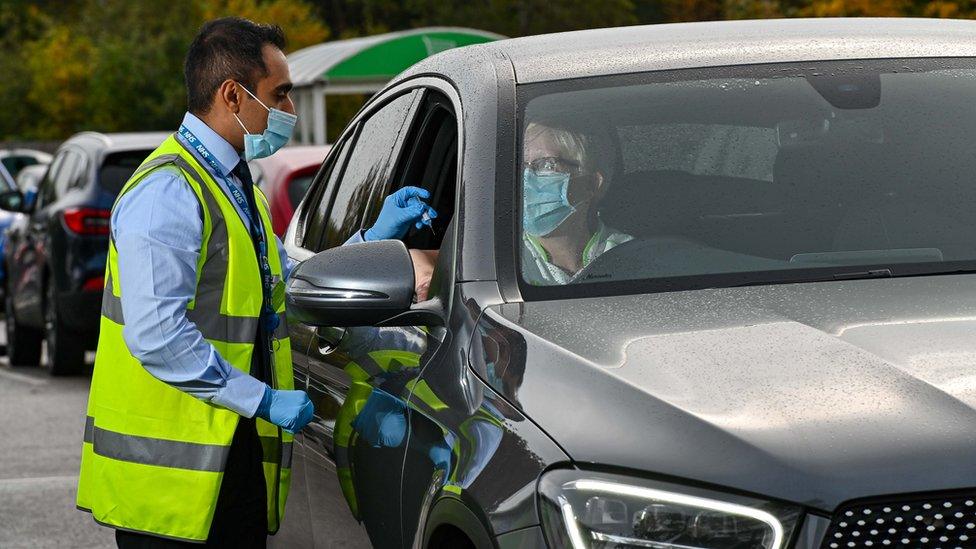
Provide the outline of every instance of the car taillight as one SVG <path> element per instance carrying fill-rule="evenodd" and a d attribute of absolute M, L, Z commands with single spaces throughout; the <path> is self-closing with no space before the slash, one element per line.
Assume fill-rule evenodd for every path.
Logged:
<path fill-rule="evenodd" d="M 107 210 L 91 208 L 68 208 L 63 213 L 63 218 L 68 229 L 77 234 L 86 235 L 109 235 L 109 230 L 110 219 L 111 211 Z"/>
<path fill-rule="evenodd" d="M 82 286 L 82 291 L 99 291 L 103 290 L 104 286 L 104 277 L 100 276 L 87 279 Z"/>

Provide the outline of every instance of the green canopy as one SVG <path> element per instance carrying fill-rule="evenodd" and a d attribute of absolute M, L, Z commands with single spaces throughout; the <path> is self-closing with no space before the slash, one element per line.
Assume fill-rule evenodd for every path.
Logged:
<path fill-rule="evenodd" d="M 375 93 L 396 75 L 422 59 L 448 49 L 502 39 L 501 35 L 468 28 L 432 27 L 330 42 L 304 48 L 289 55 L 288 62 L 295 89 L 293 96 L 300 115 L 299 141 L 324 144 L 326 135 L 325 96 L 331 94 Z"/>

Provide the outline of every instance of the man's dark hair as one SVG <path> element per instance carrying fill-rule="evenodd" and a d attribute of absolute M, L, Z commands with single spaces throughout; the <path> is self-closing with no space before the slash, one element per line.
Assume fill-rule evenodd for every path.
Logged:
<path fill-rule="evenodd" d="M 225 80 L 232 79 L 238 82 L 254 93 L 257 80 L 267 76 L 268 72 L 263 59 L 262 50 L 267 43 L 283 50 L 286 42 L 284 33 L 279 26 L 260 24 L 238 17 L 226 17 L 211 21 L 203 25 L 191 44 L 185 60 L 184 69 L 189 111 L 195 114 L 205 114 L 211 109 L 215 93 Z"/>

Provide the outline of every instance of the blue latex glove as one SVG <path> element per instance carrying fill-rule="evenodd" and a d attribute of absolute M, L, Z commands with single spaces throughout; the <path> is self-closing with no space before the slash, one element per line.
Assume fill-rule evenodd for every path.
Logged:
<path fill-rule="evenodd" d="M 403 443 L 407 431 L 406 416 L 406 404 L 400 400 L 379 389 L 375 389 L 370 395 L 364 406 L 352 423 L 353 427 L 357 433 L 373 447 L 398 447 Z"/>
<path fill-rule="evenodd" d="M 417 187 L 407 186 L 386 197 L 382 208 L 374 225 L 365 231 L 364 240 L 368 241 L 403 238 L 412 224 L 419 229 L 425 224 L 429 226 L 432 219 L 437 216 L 437 212 L 422 200 L 429 199 L 430 194 L 427 190 Z"/>
<path fill-rule="evenodd" d="M 275 390 L 267 386 L 264 395 L 255 415 L 271 423 L 276 425 L 293 434 L 299 431 L 307 425 L 313 417 L 314 407 L 306 393 L 300 390 Z"/>

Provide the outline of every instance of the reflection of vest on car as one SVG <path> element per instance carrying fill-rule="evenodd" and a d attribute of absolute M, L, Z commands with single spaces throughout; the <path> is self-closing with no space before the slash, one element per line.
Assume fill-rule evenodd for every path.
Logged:
<path fill-rule="evenodd" d="M 334 438 L 337 473 L 344 496 L 355 518 L 360 519 L 348 449 L 359 438 L 374 447 L 396 447 L 404 443 L 407 431 L 406 402 L 382 388 L 386 384 L 380 378 L 391 379 L 405 374 L 409 378 L 402 388 L 412 394 L 411 405 L 417 406 L 431 420 L 449 408 L 425 381 L 416 378 L 421 357 L 427 349 L 427 329 L 403 328 L 350 328 L 341 348 L 352 358 L 344 368 L 351 379 L 350 388 L 337 416 Z M 503 430 L 501 413 L 485 401 L 473 414 L 461 423 L 458 435 L 438 423 L 444 437 L 427 450 L 435 471 L 440 472 L 444 490 L 457 493 L 470 484 L 492 456 L 500 443 Z"/>
<path fill-rule="evenodd" d="M 349 451 L 358 430 L 353 425 L 370 403 L 374 409 L 380 406 L 391 407 L 387 399 L 379 400 L 380 396 L 372 397 L 377 379 L 409 371 L 411 375 L 417 375 L 421 357 L 427 348 L 427 334 L 423 328 L 387 328 L 355 327 L 348 329 L 339 351 L 348 355 L 350 359 L 343 368 L 351 380 L 349 389 L 336 417 L 334 436 L 334 450 L 337 474 L 342 492 L 354 517 L 360 519 L 349 456 Z M 373 446 L 391 442 L 397 425 L 388 423 L 384 433 L 386 440 L 381 437 L 379 426 L 367 426 L 364 419 L 359 422 L 359 431 L 370 433 L 364 438 Z M 395 416 L 389 416 L 388 422 L 397 420 Z M 402 422 L 405 430 L 405 418 L 401 411 Z M 389 399 L 396 398 L 384 392 Z"/>
<path fill-rule="evenodd" d="M 430 385 L 424 379 L 416 379 L 407 383 L 412 395 L 411 404 L 441 429 L 443 438 L 427 450 L 435 471 L 439 473 L 443 483 L 442 490 L 458 494 L 470 485 L 485 466 L 499 446 L 504 432 L 503 422 L 504 418 L 503 414 L 489 402 L 483 400 L 480 405 L 471 415 L 460 422 L 457 434 L 435 420 L 438 415 L 447 411 L 449 407 L 436 394 Z"/>
<path fill-rule="evenodd" d="M 128 350 L 124 340 L 117 249 L 110 240 L 95 368 L 92 378 L 77 500 L 78 507 L 92 512 L 97 521 L 118 528 L 185 540 L 204 541 L 208 535 L 229 451 L 240 415 L 197 399 L 151 376 Z M 230 365 L 245 372 L 250 372 L 262 302 L 262 284 L 250 232 L 219 184 L 172 135 L 139 167 L 120 193 L 120 197 L 137 185 L 154 169 L 176 169 L 187 181 L 199 200 L 204 222 L 195 296 L 188 306 L 187 316 Z M 289 489 L 292 436 L 259 418 L 256 423 L 263 450 L 269 534 L 277 531 Z M 284 300 L 275 303 L 280 322 L 274 336 L 274 364 L 271 383 L 275 389 L 293 389 L 291 351 L 284 314 Z M 273 234 L 265 196 L 257 190 L 257 203 L 265 234 Z M 282 277 L 282 263 L 276 246 L 268 247 L 272 276 Z"/>

